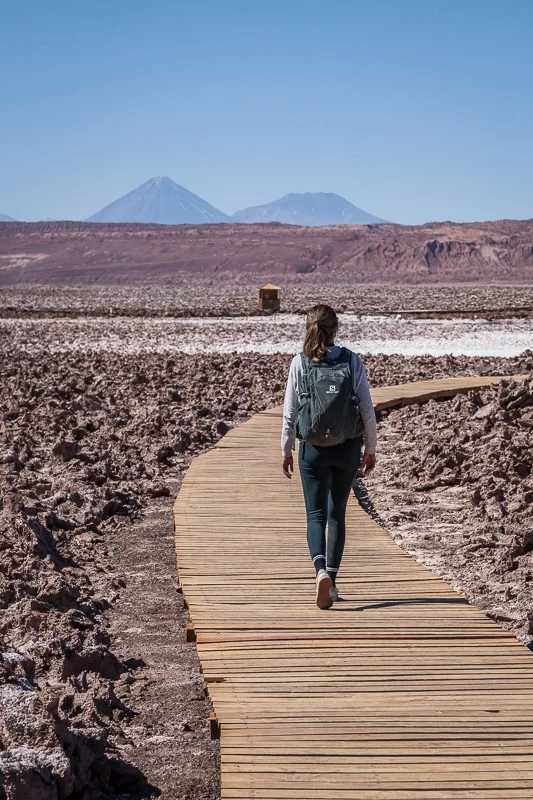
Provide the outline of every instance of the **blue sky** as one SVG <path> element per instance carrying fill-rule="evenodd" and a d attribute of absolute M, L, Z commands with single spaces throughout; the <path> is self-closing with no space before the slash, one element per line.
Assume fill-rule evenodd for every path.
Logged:
<path fill-rule="evenodd" d="M 154 175 L 167 175 L 227 213 L 277 198 L 291 191 L 334 191 L 375 215 L 404 224 L 446 219 L 464 221 L 503 218 L 533 218 L 533 47 L 533 2 L 529 0 L 360 0 L 242 2 L 238 0 L 196 2 L 119 0 L 29 2 L 2 4 L 0 20 L 0 212 L 22 219 L 54 218 L 83 219 Z"/>

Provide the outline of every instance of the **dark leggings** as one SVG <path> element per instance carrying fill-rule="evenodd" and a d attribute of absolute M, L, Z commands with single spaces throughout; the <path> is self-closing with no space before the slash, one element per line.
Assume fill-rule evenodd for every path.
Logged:
<path fill-rule="evenodd" d="M 345 512 L 351 489 L 360 463 L 361 453 L 361 438 L 355 438 L 331 447 L 318 447 L 304 441 L 300 442 L 298 460 L 305 502 L 307 518 L 307 539 L 311 557 L 316 570 L 326 568 L 330 576 L 334 581 L 341 562 L 345 541 Z M 326 549 L 326 523 L 328 527 L 327 552 Z"/>

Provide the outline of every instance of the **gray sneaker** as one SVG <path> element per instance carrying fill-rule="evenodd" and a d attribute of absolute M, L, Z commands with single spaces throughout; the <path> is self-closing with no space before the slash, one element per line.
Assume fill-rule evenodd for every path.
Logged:
<path fill-rule="evenodd" d="M 338 588 L 335 586 L 333 584 L 329 591 L 330 597 L 334 603 L 338 601 L 341 599 Z"/>

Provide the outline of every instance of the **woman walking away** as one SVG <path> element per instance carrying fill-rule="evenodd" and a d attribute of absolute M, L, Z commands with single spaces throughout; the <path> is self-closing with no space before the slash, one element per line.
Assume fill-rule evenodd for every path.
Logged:
<path fill-rule="evenodd" d="M 292 478 L 294 437 L 300 438 L 298 460 L 307 516 L 307 539 L 311 557 L 316 571 L 316 601 L 319 608 L 328 609 L 339 597 L 336 580 L 345 545 L 345 513 L 352 486 L 360 464 L 362 441 L 364 441 L 363 473 L 367 473 L 375 467 L 376 421 L 365 369 L 358 355 L 334 343 L 338 328 L 338 320 L 333 308 L 320 303 L 307 312 L 305 340 L 302 353 L 294 357 L 291 364 L 285 395 L 282 435 L 282 469 L 287 478 Z M 326 524 L 329 529 L 326 548 Z"/>

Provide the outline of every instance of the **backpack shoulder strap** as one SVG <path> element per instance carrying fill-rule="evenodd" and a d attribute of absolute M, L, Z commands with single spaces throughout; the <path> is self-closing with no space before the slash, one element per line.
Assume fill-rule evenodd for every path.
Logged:
<path fill-rule="evenodd" d="M 304 395 L 308 393 L 309 389 L 308 379 L 309 365 L 309 360 L 305 354 L 302 351 L 300 354 L 302 365 L 302 374 L 300 384 L 300 395 Z"/>
<path fill-rule="evenodd" d="M 354 353 L 349 348 L 342 346 L 341 352 L 339 356 L 339 360 L 348 365 L 351 386 L 353 395 L 356 396 L 355 391 L 353 387 L 354 381 L 353 363 L 353 359 Z"/>
<path fill-rule="evenodd" d="M 349 363 L 350 377 L 354 396 L 359 402 L 359 397 L 355 391 L 354 385 L 356 378 L 356 374 L 353 369 L 354 365 L 355 358 L 357 354 L 352 351 L 348 350 L 349 358 Z"/>
<path fill-rule="evenodd" d="M 352 351 L 342 345 L 341 350 L 337 360 L 349 364 L 351 369 Z"/>

